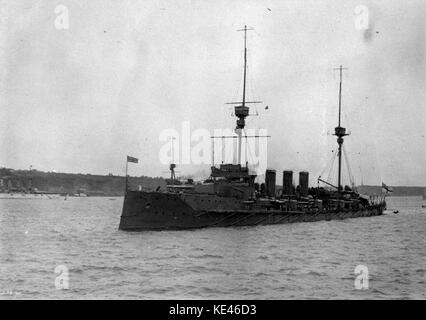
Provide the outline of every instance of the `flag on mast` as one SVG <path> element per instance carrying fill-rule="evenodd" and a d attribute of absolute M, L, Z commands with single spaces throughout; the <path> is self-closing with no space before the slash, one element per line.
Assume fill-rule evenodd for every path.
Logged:
<path fill-rule="evenodd" d="M 393 189 L 382 182 L 382 188 L 386 190 L 388 192 L 393 192 Z"/>
<path fill-rule="evenodd" d="M 127 162 L 138 163 L 138 159 L 134 157 L 128 156 L 127 157 Z"/>

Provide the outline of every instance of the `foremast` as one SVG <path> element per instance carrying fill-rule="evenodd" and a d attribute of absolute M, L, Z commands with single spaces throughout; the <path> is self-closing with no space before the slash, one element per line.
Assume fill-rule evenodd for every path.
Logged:
<path fill-rule="evenodd" d="M 338 125 L 335 129 L 335 134 L 333 135 L 337 136 L 338 150 L 338 195 L 340 199 L 340 197 L 342 190 L 342 179 L 341 175 L 342 171 L 342 148 L 344 140 L 343 137 L 348 135 L 350 135 L 346 133 L 346 128 L 342 127 L 341 124 L 341 104 L 342 98 L 341 100 L 342 92 L 342 76 L 343 70 L 345 70 L 348 68 L 343 68 L 341 64 L 340 67 L 336 69 L 339 70 L 340 77 L 339 88 L 339 104 L 338 121 Z"/>
<path fill-rule="evenodd" d="M 245 119 L 249 114 L 249 107 L 246 106 L 246 104 L 251 103 L 261 103 L 261 101 L 246 101 L 246 88 L 247 66 L 247 32 L 254 29 L 249 28 L 245 25 L 243 29 L 236 30 L 244 32 L 244 65 L 243 86 L 243 90 L 242 101 L 238 102 L 231 102 L 227 104 L 237 104 L 234 108 L 234 113 L 237 118 L 235 132 L 237 135 L 238 142 L 237 157 L 237 164 L 241 164 L 242 142 L 242 134 L 245 127 Z"/>
<path fill-rule="evenodd" d="M 242 138 L 268 138 L 268 135 L 248 135 L 244 133 L 243 137 L 243 131 L 245 127 L 245 120 L 249 115 L 249 108 L 247 104 L 263 103 L 260 101 L 246 101 L 246 94 L 247 72 L 247 32 L 254 29 L 245 27 L 236 31 L 244 31 L 244 65 L 243 88 L 242 100 L 240 101 L 225 103 L 231 105 L 235 105 L 234 110 L 234 114 L 238 119 L 236 120 L 235 135 L 225 136 L 226 135 L 218 136 L 211 136 L 211 139 L 223 139 L 227 138 L 232 139 L 237 139 L 237 156 L 236 163 L 230 164 L 221 164 L 219 169 L 214 166 L 214 141 L 212 140 L 212 169 L 211 178 L 224 177 L 230 180 L 242 180 L 253 182 L 256 175 L 249 174 L 247 158 L 244 168 L 242 164 Z"/>
<path fill-rule="evenodd" d="M 245 24 L 244 28 L 237 31 L 244 31 L 244 66 L 243 85 L 243 89 L 242 104 L 239 106 L 235 106 L 235 116 L 239 118 L 236 122 L 236 127 L 235 131 L 238 136 L 237 162 L 237 164 L 241 164 L 242 140 L 242 132 L 245 126 L 245 119 L 249 114 L 249 107 L 246 106 L 246 85 L 247 63 L 247 31 L 249 30 Z"/>

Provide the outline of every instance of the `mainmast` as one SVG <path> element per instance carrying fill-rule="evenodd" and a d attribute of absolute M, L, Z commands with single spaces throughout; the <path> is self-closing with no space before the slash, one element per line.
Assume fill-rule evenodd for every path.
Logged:
<path fill-rule="evenodd" d="M 338 125 L 335 129 L 335 134 L 333 135 L 337 136 L 337 142 L 339 147 L 338 150 L 338 191 L 339 197 L 340 199 L 340 194 L 342 190 L 341 172 L 342 156 L 342 146 L 344 141 L 343 137 L 349 135 L 345 133 L 347 128 L 341 127 L 341 104 L 342 82 L 342 74 L 343 70 L 347 70 L 347 68 L 343 68 L 341 64 L 340 67 L 335 69 L 335 70 L 339 70 L 340 74 L 339 93 L 339 108 L 338 121 Z"/>

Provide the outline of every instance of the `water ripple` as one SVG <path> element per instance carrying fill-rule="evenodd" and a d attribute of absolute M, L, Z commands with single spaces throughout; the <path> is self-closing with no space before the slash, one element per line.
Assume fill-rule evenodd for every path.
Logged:
<path fill-rule="evenodd" d="M 422 202 L 391 198 L 389 206 L 400 211 L 398 215 L 390 214 L 380 217 L 282 225 L 235 228 L 216 228 L 200 230 L 129 233 L 117 230 L 123 198 L 111 202 L 101 198 L 87 198 L 70 201 L 48 200 L 27 202 L 0 200 L 0 275 L 0 299 L 123 299 L 178 298 L 197 299 L 298 299 L 338 299 L 425 299 L 426 214 L 420 209 Z M 369 271 L 369 289 L 357 291 L 354 286 L 356 265 L 366 265 Z M 61 275 L 54 270 L 59 265 L 67 266 L 69 273 L 69 290 L 55 289 L 55 278 Z"/>

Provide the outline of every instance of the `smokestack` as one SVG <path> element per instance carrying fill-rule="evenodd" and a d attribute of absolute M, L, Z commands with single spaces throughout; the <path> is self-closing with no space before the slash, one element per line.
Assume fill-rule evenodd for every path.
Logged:
<path fill-rule="evenodd" d="M 267 169 L 266 172 L 265 176 L 265 180 L 266 192 L 267 196 L 271 197 L 275 197 L 275 191 L 276 175 L 276 171 Z"/>
<path fill-rule="evenodd" d="M 293 192 L 292 188 L 293 178 L 293 171 L 283 171 L 283 195 L 291 195 Z"/>
<path fill-rule="evenodd" d="M 299 172 L 299 177 L 300 195 L 302 196 L 306 196 L 308 195 L 309 177 L 309 173 L 307 172 L 301 171 L 303 172 Z"/>

